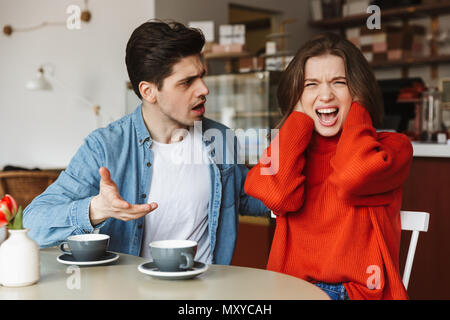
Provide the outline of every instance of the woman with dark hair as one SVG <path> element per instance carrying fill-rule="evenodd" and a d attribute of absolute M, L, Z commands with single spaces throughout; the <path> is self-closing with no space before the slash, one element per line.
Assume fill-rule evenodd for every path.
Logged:
<path fill-rule="evenodd" d="M 359 50 L 352 43 L 332 33 L 325 33 L 314 38 L 302 46 L 282 76 L 278 90 L 278 100 L 284 116 L 278 126 L 279 132 L 258 163 L 248 174 L 245 186 L 246 193 L 263 201 L 277 217 L 277 224 L 267 268 L 302 278 L 315 284 L 323 289 L 334 299 L 409 299 L 400 277 L 398 260 L 401 234 L 400 213 L 402 186 L 408 175 L 412 157 L 412 146 L 407 137 L 397 133 L 377 132 L 374 127 L 382 122 L 383 108 L 381 94 L 369 65 Z M 267 174 L 267 167 L 278 169 Z M 279 155 L 272 154 L 272 150 L 279 150 Z"/>

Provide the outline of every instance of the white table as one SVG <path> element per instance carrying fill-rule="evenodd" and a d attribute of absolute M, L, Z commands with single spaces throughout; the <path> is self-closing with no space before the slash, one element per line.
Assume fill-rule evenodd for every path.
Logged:
<path fill-rule="evenodd" d="M 266 270 L 242 267 L 217 265 L 210 265 L 207 271 L 193 279 L 185 280 L 160 280 L 141 273 L 137 269 L 138 265 L 147 261 L 142 258 L 121 253 L 119 260 L 108 265 L 90 266 L 79 267 L 61 264 L 55 260 L 60 253 L 57 248 L 41 249 L 40 259 L 41 267 L 41 277 L 38 283 L 32 286 L 17 288 L 9 288 L 0 286 L 0 300 L 11 299 L 42 299 L 46 300 L 61 299 L 114 299 L 131 299 L 135 300 L 146 299 L 175 300 L 290 300 L 298 299 L 307 300 L 313 299 L 329 300 L 328 296 L 320 289 L 308 282 L 295 277 Z"/>

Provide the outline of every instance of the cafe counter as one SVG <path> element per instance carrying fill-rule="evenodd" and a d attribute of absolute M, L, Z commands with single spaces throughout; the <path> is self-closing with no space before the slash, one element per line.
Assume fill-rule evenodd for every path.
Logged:
<path fill-rule="evenodd" d="M 429 228 L 427 232 L 420 235 L 416 251 L 408 289 L 408 293 L 412 299 L 449 299 L 448 286 L 450 282 L 450 243 L 448 239 L 448 233 L 450 229 L 450 145 L 413 142 L 413 159 L 409 176 L 403 187 L 403 196 L 402 209 L 406 210 L 430 212 Z M 400 270 L 403 270 L 409 245 L 411 232 L 403 231 L 402 236 L 400 255 Z"/>
<path fill-rule="evenodd" d="M 413 156 L 416 157 L 432 157 L 436 158 L 437 157 L 450 158 L 450 144 L 425 143 L 421 142 L 412 142 L 413 148 Z"/>

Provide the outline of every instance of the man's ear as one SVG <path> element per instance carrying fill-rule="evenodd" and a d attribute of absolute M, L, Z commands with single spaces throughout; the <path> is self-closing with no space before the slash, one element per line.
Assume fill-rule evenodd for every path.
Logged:
<path fill-rule="evenodd" d="M 143 100 L 145 100 L 150 103 L 154 104 L 157 100 L 157 87 L 154 83 L 145 81 L 141 81 L 139 84 L 138 88 Z"/>

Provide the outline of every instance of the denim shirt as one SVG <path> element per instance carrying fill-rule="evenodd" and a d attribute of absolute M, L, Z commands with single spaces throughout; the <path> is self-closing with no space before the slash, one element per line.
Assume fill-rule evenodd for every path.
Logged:
<path fill-rule="evenodd" d="M 143 235 L 144 217 L 126 222 L 111 217 L 96 227 L 92 226 L 89 217 L 89 209 L 91 198 L 99 193 L 100 176 L 98 171 L 101 166 L 108 168 L 111 174 L 111 178 L 117 185 L 122 198 L 130 203 L 139 204 L 146 204 L 152 176 L 153 153 L 150 148 L 152 140 L 144 122 L 142 114 L 142 104 L 134 112 L 110 124 L 105 128 L 96 129 L 86 139 L 68 165 L 55 182 L 29 204 L 24 211 L 23 221 L 24 227 L 30 229 L 29 234 L 41 247 L 48 247 L 57 245 L 71 235 L 90 233 L 99 228 L 101 233 L 111 235 L 109 250 L 135 255 L 140 255 Z M 230 265 L 236 241 L 238 225 L 238 214 L 253 215 L 264 215 L 269 211 L 262 202 L 245 194 L 244 184 L 248 169 L 237 161 L 237 150 L 235 138 L 226 135 L 227 127 L 204 117 L 202 122 L 203 142 L 207 149 L 211 162 L 210 167 L 211 189 L 208 212 L 208 226 L 212 257 L 212 263 Z M 228 137 L 224 143 L 220 137 Z M 232 161 L 228 157 L 231 153 Z"/>

